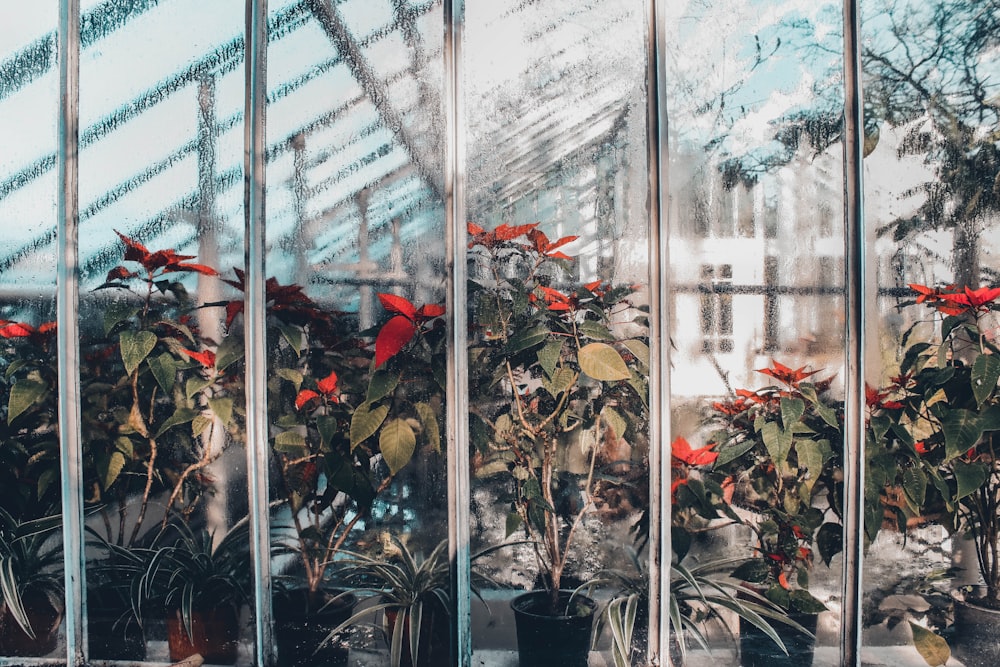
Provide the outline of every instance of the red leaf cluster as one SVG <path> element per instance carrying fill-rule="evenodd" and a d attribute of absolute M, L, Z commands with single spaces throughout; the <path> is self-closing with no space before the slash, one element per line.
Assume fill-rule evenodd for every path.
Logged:
<path fill-rule="evenodd" d="M 946 286 L 941 288 L 932 288 L 917 284 L 908 284 L 910 288 L 917 293 L 916 303 L 926 303 L 937 310 L 947 315 L 982 314 L 994 309 L 996 300 L 1000 297 L 1000 287 L 984 287 L 974 290 L 968 287 L 958 289 L 953 285 Z"/>
<path fill-rule="evenodd" d="M 115 230 L 125 247 L 124 260 L 140 263 L 144 268 L 148 275 L 152 276 L 158 272 L 164 273 L 177 272 L 193 272 L 216 277 L 219 273 L 214 269 L 206 265 L 187 262 L 196 256 L 178 255 L 174 249 L 165 249 L 152 252 L 141 243 Z M 108 282 L 134 277 L 137 275 L 118 265 L 109 272 L 107 278 Z"/>
<path fill-rule="evenodd" d="M 378 297 L 384 308 L 395 315 L 383 325 L 376 336 L 375 367 L 378 367 L 400 352 L 416 333 L 419 327 L 429 321 L 444 315 L 445 309 L 442 305 L 426 304 L 418 308 L 404 297 L 386 293 L 378 293 Z"/>

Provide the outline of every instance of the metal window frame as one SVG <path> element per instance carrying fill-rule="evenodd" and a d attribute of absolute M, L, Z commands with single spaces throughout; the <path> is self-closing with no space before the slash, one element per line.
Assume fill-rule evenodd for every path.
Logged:
<path fill-rule="evenodd" d="M 78 333 L 78 195 L 80 0 L 58 0 L 58 54 L 59 82 L 57 232 L 57 324 L 63 511 L 64 564 L 66 579 L 66 660 L 69 665 L 86 665 L 85 558 L 83 544 L 82 457 Z M 665 611 L 669 598 L 670 531 L 670 496 L 662 491 L 670 473 L 670 331 L 668 121 L 665 95 L 666 59 L 665 0 L 647 0 L 647 101 L 651 334 L 650 423 L 651 511 L 649 658 L 652 664 L 666 664 L 669 637 Z M 248 473 L 252 550 L 257 593 L 255 604 L 257 665 L 276 665 L 269 591 L 271 587 L 267 472 L 264 294 L 267 0 L 246 0 L 245 199 L 246 308 Z M 841 635 L 842 664 L 860 664 L 864 431 L 864 296 L 866 284 L 861 156 L 863 136 L 859 0 L 844 0 L 845 92 L 844 160 L 846 325 L 846 382 L 844 560 Z M 448 366 L 449 551 L 454 591 L 468 591 L 470 581 L 467 401 L 467 359 L 460 353 L 466 342 L 465 268 L 465 154 L 461 56 L 466 0 L 443 0 L 446 133 L 444 191 L 452 354 Z M 470 597 L 456 594 L 452 629 L 456 665 L 471 665 Z"/>

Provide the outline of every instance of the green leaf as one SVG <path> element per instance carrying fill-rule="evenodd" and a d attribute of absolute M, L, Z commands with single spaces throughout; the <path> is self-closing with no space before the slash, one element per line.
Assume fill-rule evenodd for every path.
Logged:
<path fill-rule="evenodd" d="M 352 451 L 365 440 L 375 434 L 384 421 L 389 411 L 388 406 L 380 406 L 374 407 L 369 403 L 362 403 L 355 411 L 352 417 L 350 431 L 351 447 Z"/>
<path fill-rule="evenodd" d="M 516 333 L 509 339 L 504 349 L 505 354 L 512 355 L 522 351 L 536 346 L 545 340 L 550 334 L 549 329 L 543 326 L 539 326 Z"/>
<path fill-rule="evenodd" d="M 507 514 L 505 525 L 505 539 L 508 538 L 522 526 L 522 520 L 520 516 L 517 512 L 511 512 Z"/>
<path fill-rule="evenodd" d="M 299 390 L 304 380 L 303 375 L 300 371 L 290 368 L 279 368 L 276 372 L 277 375 L 282 378 L 293 384 L 297 392 Z"/>
<path fill-rule="evenodd" d="M 242 336 L 236 335 L 227 335 L 218 346 L 216 352 L 216 362 L 215 366 L 218 371 L 224 370 L 234 363 L 242 359 L 244 355 L 243 340 Z"/>
<path fill-rule="evenodd" d="M 194 420 L 201 412 L 188 408 L 179 408 L 167 419 L 156 433 L 156 438 L 160 437 L 171 428 L 178 425 L 188 423 Z"/>
<path fill-rule="evenodd" d="M 980 354 L 973 364 L 970 377 L 973 393 L 977 401 L 978 407 L 982 407 L 983 402 L 997 389 L 997 384 L 1000 379 L 1000 358 L 994 355 Z"/>
<path fill-rule="evenodd" d="M 120 343 L 121 355 L 128 375 L 132 375 L 155 347 L 157 342 L 157 337 L 154 333 L 147 331 L 123 331 L 120 335 Z"/>
<path fill-rule="evenodd" d="M 552 378 L 559 361 L 563 345 L 563 341 L 559 339 L 555 339 L 548 342 L 540 349 L 537 355 L 539 364 L 547 377 Z"/>
<path fill-rule="evenodd" d="M 727 464 L 738 459 L 753 448 L 756 443 L 752 440 L 744 440 L 739 442 L 725 444 L 719 451 L 719 455 L 715 462 L 713 469 L 720 470 Z"/>
<path fill-rule="evenodd" d="M 111 487 L 118 477 L 125 465 L 126 461 L 124 456 L 120 451 L 114 450 L 107 459 L 101 461 L 98 471 L 101 477 L 102 487 L 105 491 Z"/>
<path fill-rule="evenodd" d="M 303 333 L 300 327 L 283 322 L 279 320 L 275 325 L 292 350 L 298 357 L 302 347 Z"/>
<path fill-rule="evenodd" d="M 816 614 L 827 611 L 827 607 L 820 601 L 807 591 L 800 589 L 796 589 L 789 592 L 790 607 L 796 611 L 807 614 Z"/>
<path fill-rule="evenodd" d="M 986 464 L 978 463 L 967 463 L 961 460 L 955 460 L 953 463 L 953 471 L 957 486 L 955 500 L 959 500 L 971 494 L 981 487 L 985 482 L 988 476 L 989 468 Z"/>
<path fill-rule="evenodd" d="M 940 408 L 946 412 L 941 418 L 942 427 L 945 437 L 946 462 L 965 453 L 969 449 L 974 446 L 982 434 L 982 428 L 975 412 L 963 409 L 956 409 Z"/>
<path fill-rule="evenodd" d="M 128 458 L 132 458 L 134 455 L 134 448 L 132 440 L 122 435 L 115 440 L 115 448 Z"/>
<path fill-rule="evenodd" d="M 401 375 L 398 371 L 394 372 L 383 369 L 377 371 L 373 374 L 369 383 L 366 399 L 367 402 L 373 403 L 392 393 L 398 385 L 400 381 Z"/>
<path fill-rule="evenodd" d="M 800 498 L 804 504 L 811 504 L 813 488 L 819 477 L 826 459 L 824 449 L 820 442 L 826 444 L 826 450 L 830 449 L 827 441 L 795 440 L 795 446 L 799 468 L 807 470 L 810 474 L 802 481 L 800 488 Z"/>
<path fill-rule="evenodd" d="M 903 475 L 903 489 L 911 505 L 915 507 L 921 506 L 924 502 L 926 496 L 927 482 L 926 474 L 919 468 L 915 467 L 905 468 Z"/>
<path fill-rule="evenodd" d="M 802 416 L 805 410 L 805 404 L 802 399 L 780 398 L 780 408 L 783 428 L 790 431 Z"/>
<path fill-rule="evenodd" d="M 551 381 L 544 381 L 543 385 L 552 397 L 557 397 L 561 394 L 570 390 L 573 386 L 575 373 L 569 368 L 562 367 L 558 369 L 552 377 Z"/>
<path fill-rule="evenodd" d="M 232 398 L 221 397 L 219 398 L 209 398 L 207 402 L 210 408 L 223 424 L 229 424 L 232 419 L 234 403 Z"/>
<path fill-rule="evenodd" d="M 7 421 L 10 425 L 13 420 L 22 414 L 34 404 L 35 402 L 46 394 L 48 388 L 46 384 L 32 380 L 22 379 L 13 384 L 10 388 L 8 402 L 8 409 Z"/>
<path fill-rule="evenodd" d="M 627 423 L 620 413 L 610 407 L 607 406 L 602 409 L 601 414 L 603 419 L 614 434 L 619 439 L 623 437 L 627 428 Z"/>
<path fill-rule="evenodd" d="M 191 423 L 191 427 L 192 437 L 199 437 L 211 428 L 213 423 L 213 419 L 204 414 L 198 414 Z"/>
<path fill-rule="evenodd" d="M 780 468 L 786 461 L 791 449 L 793 438 L 792 432 L 784 430 L 775 422 L 769 421 L 764 423 L 761 429 L 761 436 L 767 450 L 775 465 Z"/>
<path fill-rule="evenodd" d="M 176 378 L 178 366 L 173 356 L 165 352 L 157 356 L 148 358 L 147 363 L 157 383 L 165 394 L 172 392 Z"/>
<path fill-rule="evenodd" d="M 299 456 L 307 454 L 306 438 L 298 430 L 289 430 L 278 433 L 274 439 L 274 447 L 275 451 L 289 454 L 293 456 Z"/>
<path fill-rule="evenodd" d="M 581 369 L 585 374 L 598 381 L 616 381 L 629 379 L 630 373 L 628 368 L 621 356 L 613 347 L 605 343 L 594 342 L 584 346 L 579 350 L 578 359 Z"/>
<path fill-rule="evenodd" d="M 630 339 L 622 341 L 622 345 L 630 351 L 643 366 L 648 367 L 650 363 L 650 351 L 648 345 L 641 341 L 636 339 Z"/>
<path fill-rule="evenodd" d="M 765 562 L 759 559 L 752 559 L 744 562 L 733 571 L 730 576 L 738 580 L 750 583 L 763 583 L 770 577 L 770 568 Z"/>
<path fill-rule="evenodd" d="M 115 300 L 106 305 L 104 312 L 103 327 L 105 336 L 109 336 L 116 327 L 123 322 L 130 319 L 136 315 L 141 310 L 125 301 Z"/>
<path fill-rule="evenodd" d="M 202 377 L 190 377 L 185 384 L 185 394 L 188 399 L 192 399 L 196 394 L 210 385 L 211 381 Z"/>
<path fill-rule="evenodd" d="M 586 320 L 578 326 L 578 331 L 588 338 L 601 341 L 613 341 L 617 339 L 612 332 L 605 325 L 593 320 Z"/>
<path fill-rule="evenodd" d="M 414 405 L 421 422 L 423 426 L 424 432 L 432 449 L 437 453 L 441 452 L 440 428 L 433 408 L 427 403 L 420 402 Z"/>
<path fill-rule="evenodd" d="M 935 633 L 912 622 L 908 621 L 913 637 L 914 646 L 930 667 L 937 667 L 945 665 L 951 657 L 950 649 L 945 639 Z"/>
<path fill-rule="evenodd" d="M 828 567 L 833 557 L 842 551 L 843 545 L 843 529 L 841 525 L 836 523 L 828 522 L 821 525 L 816 534 L 816 543 L 822 560 Z"/>
<path fill-rule="evenodd" d="M 316 418 L 316 424 L 322 444 L 329 448 L 333 438 L 339 430 L 339 426 L 337 418 L 333 416 L 320 416 Z"/>
<path fill-rule="evenodd" d="M 408 423 L 402 419 L 395 419 L 386 423 L 380 432 L 379 444 L 382 455 L 392 474 L 399 472 L 411 459 L 415 450 L 416 441 L 414 432 Z"/>

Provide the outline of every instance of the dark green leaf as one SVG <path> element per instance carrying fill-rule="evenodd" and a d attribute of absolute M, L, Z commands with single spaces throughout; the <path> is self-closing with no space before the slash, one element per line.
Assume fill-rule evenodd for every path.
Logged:
<path fill-rule="evenodd" d="M 953 463 L 953 471 L 957 486 L 956 495 L 955 500 L 959 500 L 971 494 L 977 490 L 983 485 L 987 478 L 989 473 L 989 467 L 985 464 L 976 462 L 972 463 L 967 463 L 961 460 L 955 460 Z"/>
<path fill-rule="evenodd" d="M 768 580 L 770 573 L 770 568 L 763 560 L 757 559 L 752 559 L 743 563 L 732 572 L 730 576 L 739 580 L 750 583 L 762 583 Z"/>
<path fill-rule="evenodd" d="M 369 384 L 366 396 L 366 402 L 373 403 L 387 396 L 393 392 L 398 385 L 401 377 L 400 372 L 387 370 L 383 367 L 373 373 Z"/>
<path fill-rule="evenodd" d="M 559 361 L 563 343 L 562 339 L 555 339 L 546 343 L 539 351 L 537 355 L 539 364 L 543 370 L 547 377 L 551 378 L 554 373 Z"/>
<path fill-rule="evenodd" d="M 615 335 L 604 325 L 593 320 L 586 320 L 578 326 L 578 332 L 593 340 L 604 341 L 612 341 L 616 340 Z"/>
<path fill-rule="evenodd" d="M 822 561 L 829 566 L 832 559 L 835 555 L 841 552 L 843 546 L 842 527 L 840 524 L 828 522 L 821 525 L 819 529 L 816 533 L 816 543 Z"/>
<path fill-rule="evenodd" d="M 316 417 L 316 424 L 322 444 L 328 449 L 339 429 L 338 421 L 335 416 L 324 416 Z"/>
<path fill-rule="evenodd" d="M 941 418 L 942 426 L 945 438 L 946 461 L 950 460 L 965 453 L 969 449 L 974 446 L 982 434 L 982 428 L 976 413 L 963 409 L 955 409 L 941 408 L 945 411 Z"/>
<path fill-rule="evenodd" d="M 375 434 L 384 421 L 389 411 L 388 406 L 373 406 L 369 403 L 362 403 L 355 411 L 352 417 L 350 431 L 351 447 L 352 451 L 365 440 Z"/>
<path fill-rule="evenodd" d="M 216 351 L 216 369 L 220 371 L 224 370 L 234 363 L 242 359 L 244 355 L 243 342 L 242 336 L 236 335 L 227 335 L 219 345 Z"/>
<path fill-rule="evenodd" d="M 123 300 L 113 300 L 105 306 L 103 323 L 104 335 L 108 336 L 123 322 L 132 318 L 139 312 L 139 308 Z"/>
<path fill-rule="evenodd" d="M 792 444 L 793 436 L 791 431 L 784 430 L 775 422 L 769 421 L 764 423 L 761 429 L 761 436 L 767 450 L 775 465 L 779 467 L 784 464 L 790 452 Z"/>
<path fill-rule="evenodd" d="M 441 453 L 440 427 L 433 408 L 427 403 L 420 402 L 415 404 L 414 407 L 420 419 L 426 437 L 431 448 L 437 453 Z"/>
<path fill-rule="evenodd" d="M 905 468 L 903 475 L 903 489 L 912 506 L 921 506 L 924 502 L 926 496 L 927 482 L 926 476 L 920 468 L 915 467 Z"/>
<path fill-rule="evenodd" d="M 155 437 L 159 438 L 167 431 L 175 426 L 182 424 L 189 423 L 195 419 L 201 412 L 188 408 L 179 408 L 162 424 Z"/>
<path fill-rule="evenodd" d="M 805 404 L 803 400 L 796 398 L 780 398 L 780 406 L 783 429 L 790 432 L 793 426 L 797 423 L 802 416 L 805 410 Z"/>
<path fill-rule="evenodd" d="M 827 610 L 826 606 L 806 590 L 796 589 L 789 592 L 790 608 L 804 614 L 816 614 L 821 613 Z"/>
<path fill-rule="evenodd" d="M 505 354 L 512 355 L 531 348 L 543 342 L 548 337 L 550 332 L 547 327 L 541 326 L 515 333 L 508 341 L 504 349 Z"/>
<path fill-rule="evenodd" d="M 123 360 L 127 374 L 131 375 L 153 350 L 157 342 L 157 336 L 149 331 L 123 331 L 120 335 L 121 356 Z"/>
<path fill-rule="evenodd" d="M 176 361 L 173 356 L 165 352 L 157 356 L 148 358 L 147 363 L 157 383 L 165 394 L 169 394 L 173 389 L 178 368 Z"/>
<path fill-rule="evenodd" d="M 35 402 L 46 394 L 48 387 L 43 383 L 32 380 L 23 379 L 14 383 L 9 392 L 7 422 L 11 424 L 13 420 L 22 414 L 32 406 Z"/>

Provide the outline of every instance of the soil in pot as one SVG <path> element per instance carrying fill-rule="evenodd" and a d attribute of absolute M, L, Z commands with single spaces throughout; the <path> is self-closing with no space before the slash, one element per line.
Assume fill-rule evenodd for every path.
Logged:
<path fill-rule="evenodd" d="M 328 665 L 343 665 L 347 663 L 349 650 L 335 639 L 330 642 L 324 642 L 330 632 L 350 617 L 357 600 L 353 594 L 340 595 L 340 591 L 325 591 L 311 592 L 305 588 L 277 592 L 272 601 L 275 623 L 275 636 L 280 664 L 284 667 L 318 667 Z"/>
<path fill-rule="evenodd" d="M 0 655 L 15 657 L 43 656 L 55 650 L 58 642 L 58 628 L 62 619 L 62 612 L 54 607 L 45 595 L 35 595 L 28 593 L 21 600 L 34 635 L 34 639 L 24 632 L 10 613 L 5 603 L 0 604 Z"/>
<path fill-rule="evenodd" d="M 952 636 L 950 641 L 953 654 L 967 667 L 995 667 L 1000 664 L 1000 611 L 967 601 L 955 601 L 955 619 Z"/>
<path fill-rule="evenodd" d="M 594 599 L 565 590 L 558 591 L 558 603 L 553 610 L 549 591 L 539 590 L 522 594 L 514 598 L 510 604 L 514 612 L 520 667 L 527 667 L 586 667 L 591 643 L 594 613 L 597 606 Z"/>
<path fill-rule="evenodd" d="M 793 627 L 774 620 L 771 625 L 786 647 L 789 654 L 785 655 L 776 643 L 757 627 L 741 618 L 740 623 L 740 667 L 807 667 L 812 664 L 815 647 L 815 634 L 819 615 L 791 612 L 788 617 L 809 631 L 813 636 L 805 634 Z"/>
<path fill-rule="evenodd" d="M 144 661 L 146 657 L 146 646 L 142 630 L 135 617 L 130 602 L 117 592 L 100 589 L 88 591 L 87 599 L 88 611 L 88 642 L 90 659 L 106 660 Z"/>
<path fill-rule="evenodd" d="M 237 656 L 239 629 L 237 610 L 231 604 L 207 610 L 193 610 L 191 616 L 191 635 L 189 636 L 182 621 L 180 609 L 169 612 L 166 620 L 168 640 L 169 656 L 171 661 L 178 662 L 197 653 L 204 658 L 205 663 L 225 665 L 235 664 Z"/>

